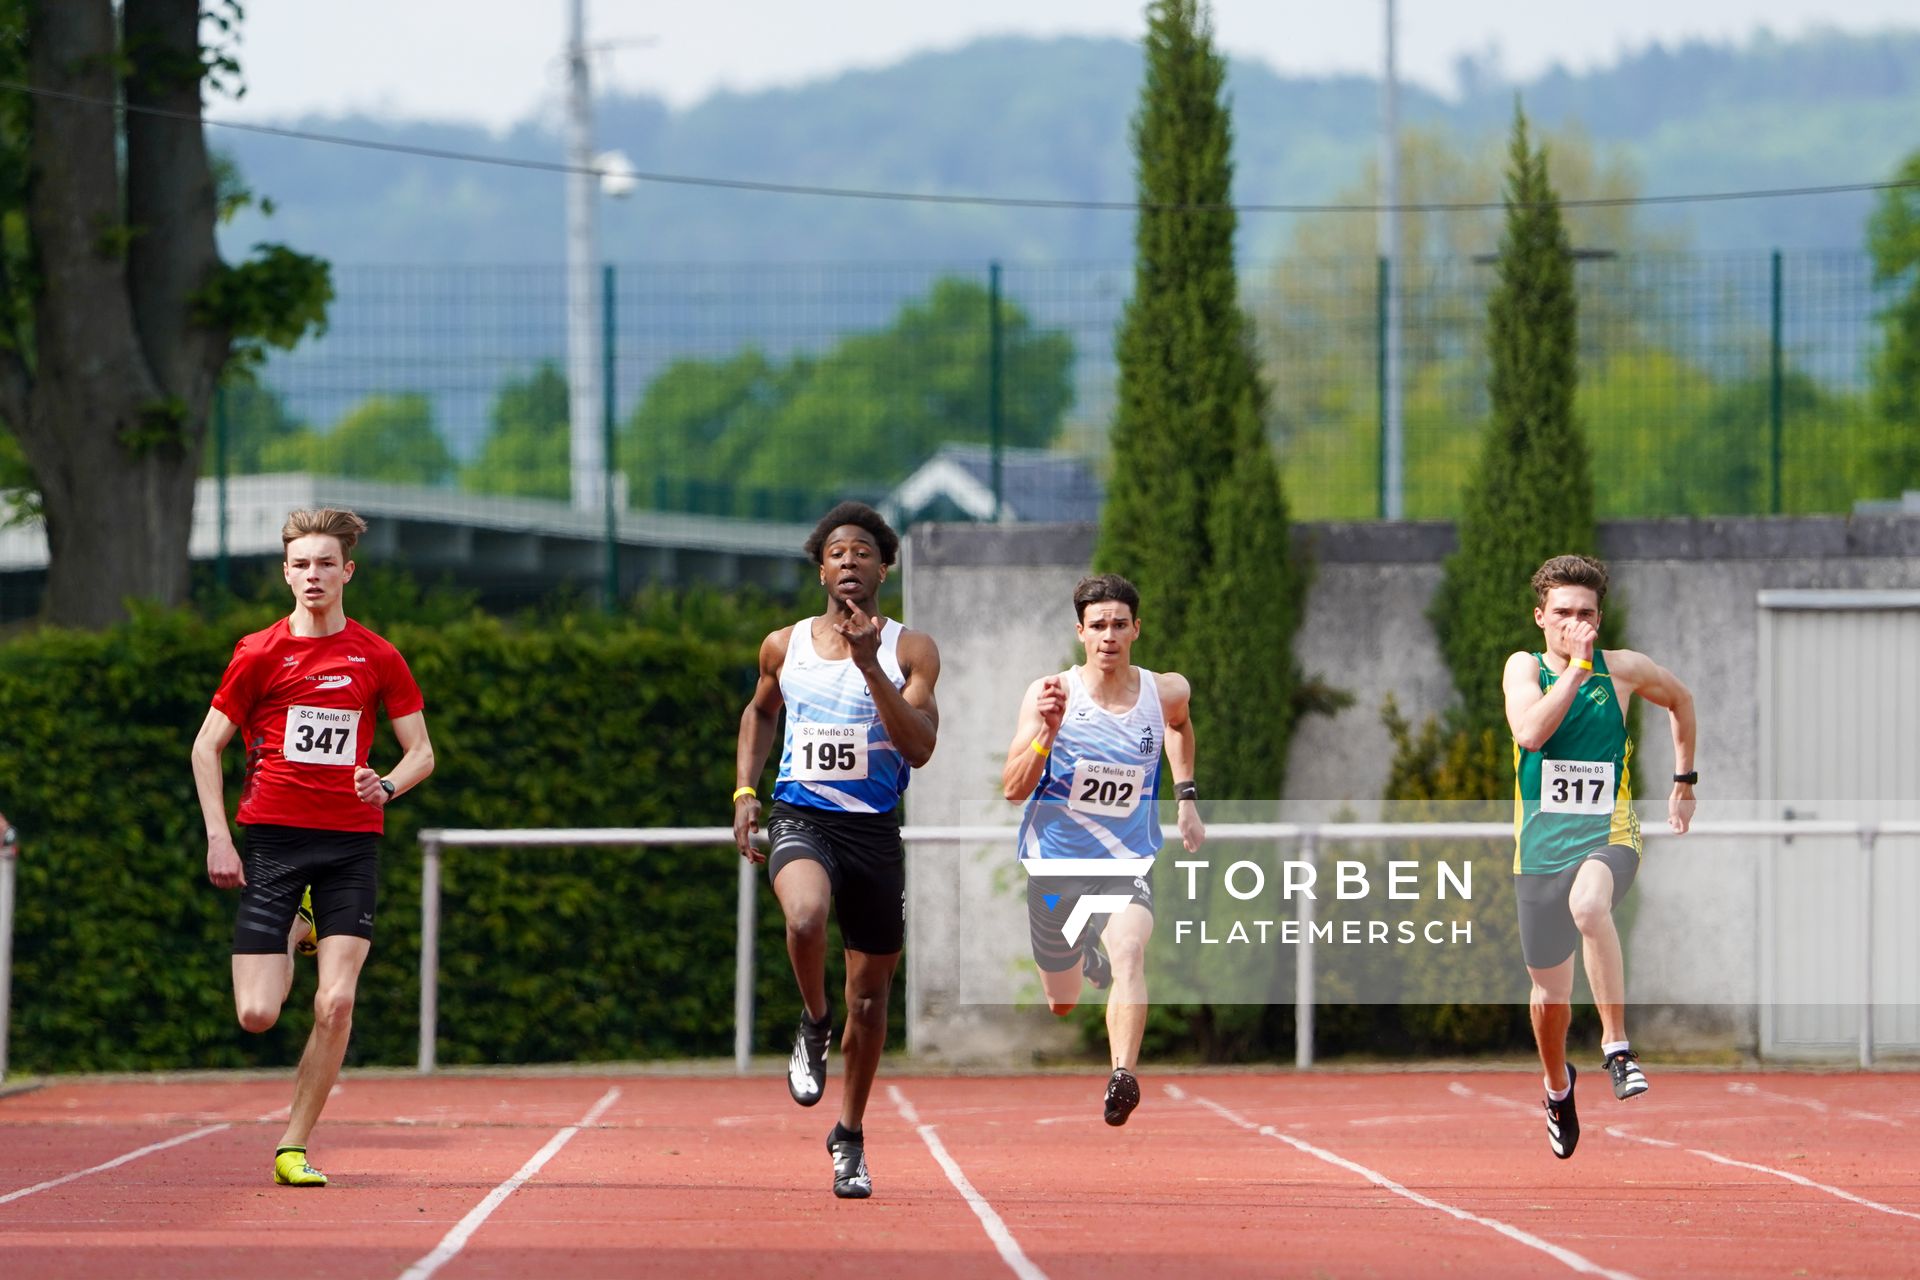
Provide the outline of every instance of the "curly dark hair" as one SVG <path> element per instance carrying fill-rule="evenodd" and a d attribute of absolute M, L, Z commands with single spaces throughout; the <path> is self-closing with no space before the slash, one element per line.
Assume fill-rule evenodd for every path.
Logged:
<path fill-rule="evenodd" d="M 891 566 L 895 563 L 899 546 L 899 537 L 879 512 L 867 504 L 855 501 L 844 501 L 833 508 L 821 518 L 803 545 L 803 549 L 811 563 L 819 564 L 829 536 L 835 529 L 848 525 L 855 525 L 867 531 L 873 538 L 885 565 Z"/>

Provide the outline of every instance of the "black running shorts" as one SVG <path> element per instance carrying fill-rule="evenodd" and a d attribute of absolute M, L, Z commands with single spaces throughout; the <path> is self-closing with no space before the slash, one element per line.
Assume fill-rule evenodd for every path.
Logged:
<path fill-rule="evenodd" d="M 1588 860 L 1599 860 L 1608 866 L 1613 876 L 1612 905 L 1616 910 L 1633 883 L 1641 857 L 1632 847 L 1608 845 L 1592 851 L 1576 863 L 1557 872 L 1521 874 L 1515 877 L 1522 952 L 1527 967 L 1535 969 L 1550 969 L 1572 957 L 1581 940 L 1570 909 L 1570 894 L 1578 873 Z"/>
<path fill-rule="evenodd" d="M 373 938 L 377 872 L 377 834 L 368 832 L 343 832 L 260 824 L 245 828 L 243 860 L 246 879 L 236 915 L 233 954 L 286 953 L 291 926 L 304 891 L 311 886 L 316 930 L 320 937 L 344 935 Z"/>
<path fill-rule="evenodd" d="M 828 875 L 843 943 L 847 950 L 888 956 L 903 951 L 906 895 L 903 851 L 898 810 L 879 815 L 797 806 L 781 801 L 774 803 L 767 826 L 771 849 L 768 864 L 769 881 L 776 880 L 781 869 L 797 859 L 819 863 Z"/>
<path fill-rule="evenodd" d="M 1153 913 L 1152 891 L 1149 877 L 1054 877 L 1029 874 L 1027 892 L 1032 954 L 1040 970 L 1052 973 L 1067 971 L 1081 964 L 1085 946 L 1103 931 L 1112 913 L 1095 913 L 1082 923 L 1082 930 L 1071 943 L 1065 936 L 1065 927 L 1076 905 L 1085 895 L 1121 896 Z"/>

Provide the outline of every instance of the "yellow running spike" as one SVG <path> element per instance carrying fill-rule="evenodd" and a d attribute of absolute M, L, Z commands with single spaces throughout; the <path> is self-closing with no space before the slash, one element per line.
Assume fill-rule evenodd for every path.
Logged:
<path fill-rule="evenodd" d="M 306 935 L 297 942 L 296 949 L 300 955 L 312 956 L 317 954 L 317 927 L 314 920 L 310 886 L 303 893 L 302 899 L 297 911 L 298 918 L 307 926 Z"/>
<path fill-rule="evenodd" d="M 274 1163 L 274 1179 L 277 1185 L 322 1187 L 328 1184 L 326 1175 L 308 1164 L 305 1149 L 300 1147 L 284 1147 L 277 1150 Z"/>

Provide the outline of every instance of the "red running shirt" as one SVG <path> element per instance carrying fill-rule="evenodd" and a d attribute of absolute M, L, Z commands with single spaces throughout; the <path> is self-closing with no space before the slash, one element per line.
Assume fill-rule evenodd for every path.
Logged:
<path fill-rule="evenodd" d="M 238 726 L 247 754 L 247 771 L 237 818 L 241 824 L 276 824 L 323 831 L 383 832 L 383 810 L 359 800 L 353 785 L 354 769 L 367 763 L 373 739 L 375 707 L 384 706 L 390 721 L 422 711 L 425 701 L 403 657 L 393 645 L 352 620 L 334 636 L 307 638 L 293 636 L 287 618 L 241 639 L 211 705 Z"/>

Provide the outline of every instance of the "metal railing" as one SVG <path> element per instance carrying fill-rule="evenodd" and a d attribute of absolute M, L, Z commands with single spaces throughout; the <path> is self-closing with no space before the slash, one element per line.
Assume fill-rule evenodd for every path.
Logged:
<path fill-rule="evenodd" d="M 432 1073 L 436 1060 L 441 863 L 446 850 L 457 848 L 517 848 L 590 845 L 611 846 L 733 845 L 730 827 L 624 829 L 427 829 L 419 834 L 423 852 L 421 914 L 419 1072 Z M 1858 1052 L 1862 1067 L 1873 1063 L 1874 848 L 1880 837 L 1920 837 L 1920 821 L 1808 821 L 1710 821 L 1693 826 L 1694 838 L 1849 838 L 1858 842 L 1863 860 L 1858 895 L 1858 953 L 1863 975 Z M 1220 823 L 1209 828 L 1209 839 L 1295 841 L 1301 860 L 1312 861 L 1322 846 L 1388 840 L 1510 840 L 1510 823 Z M 743 860 L 739 867 L 736 919 L 735 1066 L 744 1073 L 749 1064 L 753 1018 L 754 930 L 757 868 Z M 1296 1066 L 1313 1066 L 1315 982 L 1311 938 L 1313 899 L 1301 895 L 1295 902 L 1304 940 L 1296 975 Z M 15 856 L 0 856 L 0 1080 L 7 1073 L 16 878 Z M 1018 829 L 1011 826 L 907 826 L 901 833 L 905 844 L 1013 844 Z M 1649 841 L 1674 838 L 1668 830 L 1652 826 L 1642 832 Z M 1168 838 L 1178 840 L 1177 830 L 1167 827 Z"/>
<path fill-rule="evenodd" d="M 686 828 L 528 829 L 521 830 L 429 829 L 419 834 L 423 850 L 419 1072 L 432 1073 L 436 1064 L 438 950 L 440 929 L 440 870 L 444 850 L 457 847 L 646 846 L 733 845 L 730 827 Z M 1880 836 L 1920 836 L 1920 821 L 1874 823 L 1850 821 L 1725 821 L 1694 824 L 1694 838 L 1852 838 L 1859 842 L 1864 865 L 1859 898 L 1859 951 L 1864 977 L 1858 1049 L 1861 1066 L 1873 1063 L 1873 849 Z M 1209 841 L 1264 840 L 1296 842 L 1302 861 L 1313 861 L 1322 846 L 1389 840 L 1511 840 L 1513 827 L 1505 822 L 1466 823 L 1222 823 L 1208 827 Z M 735 1068 L 744 1074 L 749 1066 L 754 1009 L 753 996 L 756 867 L 743 860 L 739 869 L 736 919 Z M 1306 1069 L 1314 1064 L 1314 1010 L 1316 991 L 1312 938 L 1314 899 L 1303 894 L 1294 900 L 1302 940 L 1296 972 L 1296 1067 Z M 907 826 L 901 831 L 904 844 L 1015 844 L 1016 826 Z M 1643 830 L 1644 839 L 1674 839 L 1674 833 L 1657 827 Z M 1176 827 L 1164 828 L 1168 840 L 1179 841 Z"/>

